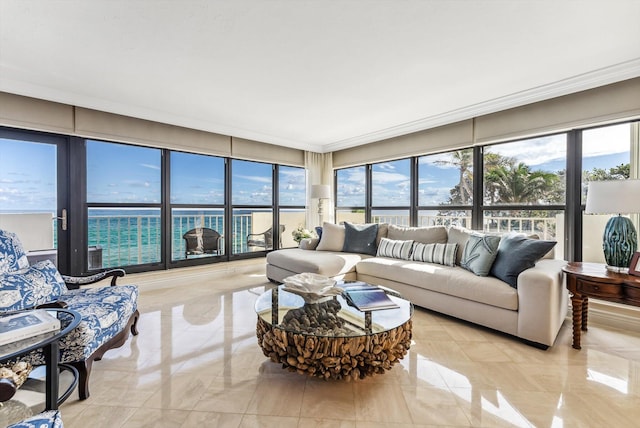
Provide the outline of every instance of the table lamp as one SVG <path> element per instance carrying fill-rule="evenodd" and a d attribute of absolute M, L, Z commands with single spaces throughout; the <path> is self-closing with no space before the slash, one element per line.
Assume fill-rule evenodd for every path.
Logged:
<path fill-rule="evenodd" d="M 316 184 L 311 186 L 311 193 L 310 197 L 312 198 L 318 199 L 318 213 L 319 217 L 320 225 L 322 225 L 323 217 L 323 199 L 330 199 L 331 195 L 331 189 L 329 185 Z"/>
<path fill-rule="evenodd" d="M 585 214 L 619 214 L 610 218 L 606 224 L 603 236 L 603 248 L 608 270 L 619 272 L 628 272 L 629 265 L 632 257 L 637 250 L 637 232 L 631 220 L 620 214 L 640 213 L 640 180 L 590 181 L 588 186 Z"/>

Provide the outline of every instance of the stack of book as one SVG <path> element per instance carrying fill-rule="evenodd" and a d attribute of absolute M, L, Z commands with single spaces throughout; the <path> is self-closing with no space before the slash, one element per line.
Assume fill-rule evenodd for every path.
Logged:
<path fill-rule="evenodd" d="M 399 305 L 392 301 L 384 290 L 377 286 L 358 281 L 356 282 L 340 284 L 340 287 L 344 289 L 342 294 L 349 304 L 361 311 L 368 311 L 388 309 L 399 308 Z"/>
<path fill-rule="evenodd" d="M 60 329 L 60 321 L 45 310 L 29 310 L 8 315 L 0 316 L 0 346 L 32 337 L 51 332 L 56 331 Z"/>

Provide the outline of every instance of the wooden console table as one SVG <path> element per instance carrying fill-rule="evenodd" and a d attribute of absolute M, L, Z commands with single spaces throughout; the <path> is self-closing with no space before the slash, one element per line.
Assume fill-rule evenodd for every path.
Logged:
<path fill-rule="evenodd" d="M 573 322 L 573 348 L 580 349 L 581 331 L 587 331 L 588 307 L 588 298 L 591 297 L 603 300 L 636 306 L 640 306 L 640 278 L 626 274 L 608 271 L 604 264 L 580 262 L 567 263 L 563 270 L 566 274 L 566 284 L 571 295 Z"/>

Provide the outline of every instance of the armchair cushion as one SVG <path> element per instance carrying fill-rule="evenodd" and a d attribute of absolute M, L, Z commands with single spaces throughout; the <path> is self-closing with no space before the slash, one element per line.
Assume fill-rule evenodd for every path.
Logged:
<path fill-rule="evenodd" d="M 60 363 L 68 363 L 82 361 L 88 358 L 101 346 L 120 332 L 125 329 L 130 318 L 137 309 L 138 288 L 133 285 L 119 285 L 113 286 L 90 288 L 83 288 L 71 290 L 61 296 L 60 300 L 65 302 L 68 307 L 76 311 L 81 315 L 82 319 L 79 325 L 59 342 L 60 354 Z M 42 353 L 36 352 L 29 355 L 29 362 L 34 365 L 44 364 L 44 357 Z"/>
<path fill-rule="evenodd" d="M 61 300 L 81 314 L 82 320 L 76 329 L 60 341 L 60 362 L 68 362 L 80 361 L 87 358 L 104 343 L 126 328 L 127 323 L 132 315 L 137 309 L 138 288 L 133 285 L 121 285 L 113 287 L 83 288 L 69 291 L 61 296 Z"/>
<path fill-rule="evenodd" d="M 57 301 L 62 294 L 68 291 L 63 279 L 57 270 L 54 264 L 49 260 L 45 260 L 37 263 L 30 267 L 23 269 L 0 274 L 0 312 L 6 312 L 22 310 L 52 302 Z"/>
<path fill-rule="evenodd" d="M 21 243 L 16 234 L 0 229 L 0 274 L 27 268 L 29 264 L 26 254 Z"/>

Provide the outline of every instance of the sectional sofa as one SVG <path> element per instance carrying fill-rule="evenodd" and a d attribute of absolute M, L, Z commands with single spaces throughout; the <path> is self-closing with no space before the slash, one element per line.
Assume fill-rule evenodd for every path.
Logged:
<path fill-rule="evenodd" d="M 561 269 L 566 262 L 553 259 L 553 242 L 534 239 L 522 235 L 492 236 L 461 228 L 439 226 L 412 228 L 389 225 L 339 225 L 324 223 L 321 238 L 302 240 L 299 247 L 274 251 L 267 255 L 266 274 L 271 281 L 279 283 L 289 276 L 304 272 L 316 273 L 337 279 L 358 280 L 389 287 L 399 292 L 418 306 L 452 316 L 518 337 L 530 344 L 545 349 L 553 344 L 568 311 L 568 296 Z"/>

